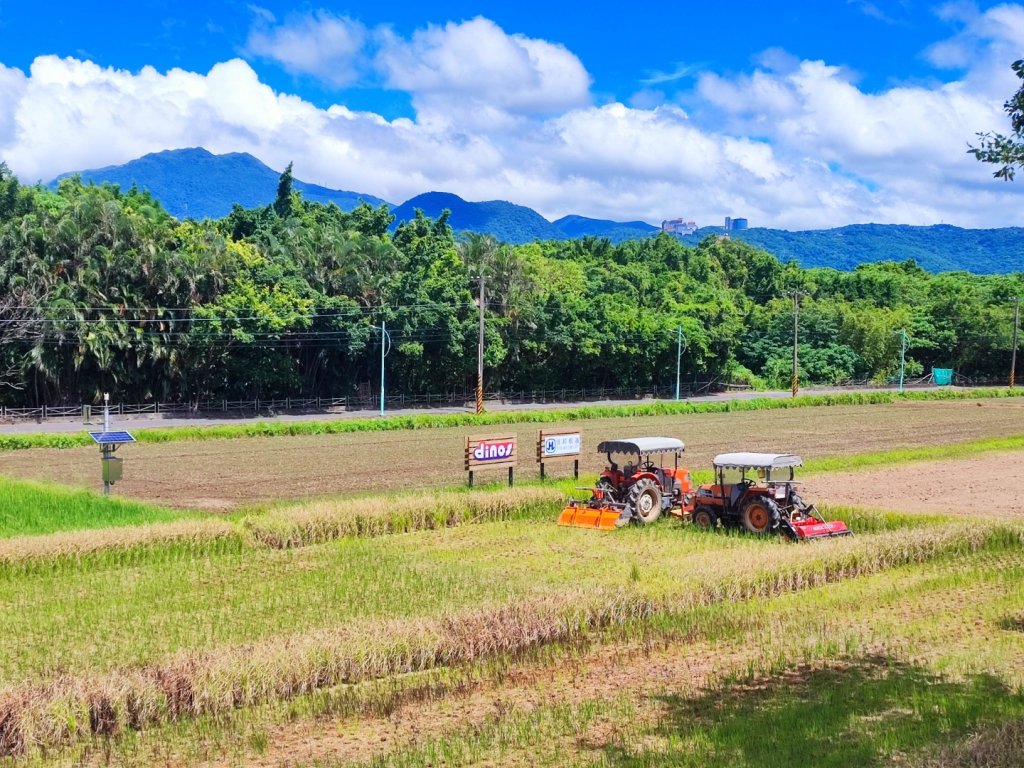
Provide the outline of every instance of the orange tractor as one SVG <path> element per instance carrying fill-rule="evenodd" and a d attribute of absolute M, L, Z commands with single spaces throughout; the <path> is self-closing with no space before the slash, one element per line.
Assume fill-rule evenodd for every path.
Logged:
<path fill-rule="evenodd" d="M 691 519 L 695 526 L 714 529 L 719 523 L 728 528 L 741 528 L 751 533 L 780 534 L 791 540 L 800 540 L 851 534 L 849 529 L 843 521 L 825 521 L 813 505 L 807 505 L 796 492 L 795 468 L 803 465 L 802 459 L 794 454 L 777 454 L 738 452 L 717 455 L 713 461 L 715 483 L 701 486 L 696 493 Z"/>
<path fill-rule="evenodd" d="M 689 470 L 679 464 L 685 446 L 678 438 L 644 437 L 604 441 L 598 445 L 597 451 L 607 455 L 608 465 L 602 472 L 588 500 L 570 499 L 559 518 L 559 525 L 608 530 L 634 522 L 645 524 L 653 522 L 666 512 L 681 517 L 692 511 L 692 482 Z M 666 466 L 666 457 L 673 456 L 672 466 Z M 614 461 L 613 456 L 620 457 L 621 463 Z"/>

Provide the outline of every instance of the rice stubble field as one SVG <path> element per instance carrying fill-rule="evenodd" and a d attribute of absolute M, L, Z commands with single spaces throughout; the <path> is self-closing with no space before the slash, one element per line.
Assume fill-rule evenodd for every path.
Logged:
<path fill-rule="evenodd" d="M 233 441 L 240 466 L 266 473 L 268 495 L 224 494 L 209 509 L 298 497 L 309 500 L 252 509 L 243 519 L 138 510 L 103 516 L 106 500 L 97 500 L 98 529 L 0 538 L 0 755 L 5 763 L 109 765 L 787 765 L 797 760 L 828 765 L 1010 765 L 1024 726 L 1024 526 L 1017 469 L 1024 453 L 964 442 L 1020 435 L 1019 403 L 1008 403 L 917 404 L 744 414 L 580 424 L 588 440 L 629 433 L 681 434 L 694 466 L 727 448 L 802 450 L 806 458 L 840 457 L 808 478 L 808 492 L 858 532 L 853 537 L 796 545 L 732 533 L 696 531 L 674 520 L 604 534 L 555 526 L 561 486 L 312 499 L 340 488 L 300 491 L 283 480 L 291 468 L 273 457 L 290 438 Z M 967 475 L 977 482 L 955 509 L 914 506 L 949 488 L 938 479 Z M 933 446 L 936 435 L 945 444 L 965 444 L 956 458 L 911 462 L 897 450 Z M 396 433 L 424 440 L 413 465 L 454 440 L 449 434 Z M 343 437 L 378 440 L 377 462 L 404 452 L 380 433 Z M 208 448 L 204 443 L 134 446 L 131 450 Z M 458 482 L 459 472 L 448 467 L 427 486 Z M 33 450 L 0 456 L 5 461 L 50 453 Z M 1002 468 L 998 477 L 975 477 L 985 466 Z M 365 476 L 346 489 L 367 491 Z M 758 435 L 738 446 L 734 434 Z M 48 485 L 28 490 L 48 499 Z"/>

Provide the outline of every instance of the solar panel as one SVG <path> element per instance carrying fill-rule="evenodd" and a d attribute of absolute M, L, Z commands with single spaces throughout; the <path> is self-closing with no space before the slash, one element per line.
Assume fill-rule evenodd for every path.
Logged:
<path fill-rule="evenodd" d="M 110 431 L 108 432 L 89 432 L 90 437 L 98 444 L 103 445 L 130 443 L 136 442 L 135 438 L 126 431 Z"/>

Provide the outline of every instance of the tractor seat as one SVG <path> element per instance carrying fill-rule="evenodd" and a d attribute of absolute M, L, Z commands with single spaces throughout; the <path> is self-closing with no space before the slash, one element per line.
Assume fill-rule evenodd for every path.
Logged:
<path fill-rule="evenodd" d="M 733 506 L 737 505 L 744 495 L 752 483 L 750 480 L 734 483 L 730 491 L 730 505 Z"/>

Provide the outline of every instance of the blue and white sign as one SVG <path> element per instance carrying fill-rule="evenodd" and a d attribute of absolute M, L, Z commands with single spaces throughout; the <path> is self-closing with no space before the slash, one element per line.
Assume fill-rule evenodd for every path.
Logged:
<path fill-rule="evenodd" d="M 581 450 L 581 433 L 565 433 L 567 434 L 549 435 L 545 436 L 541 444 L 541 458 L 578 455 Z"/>

